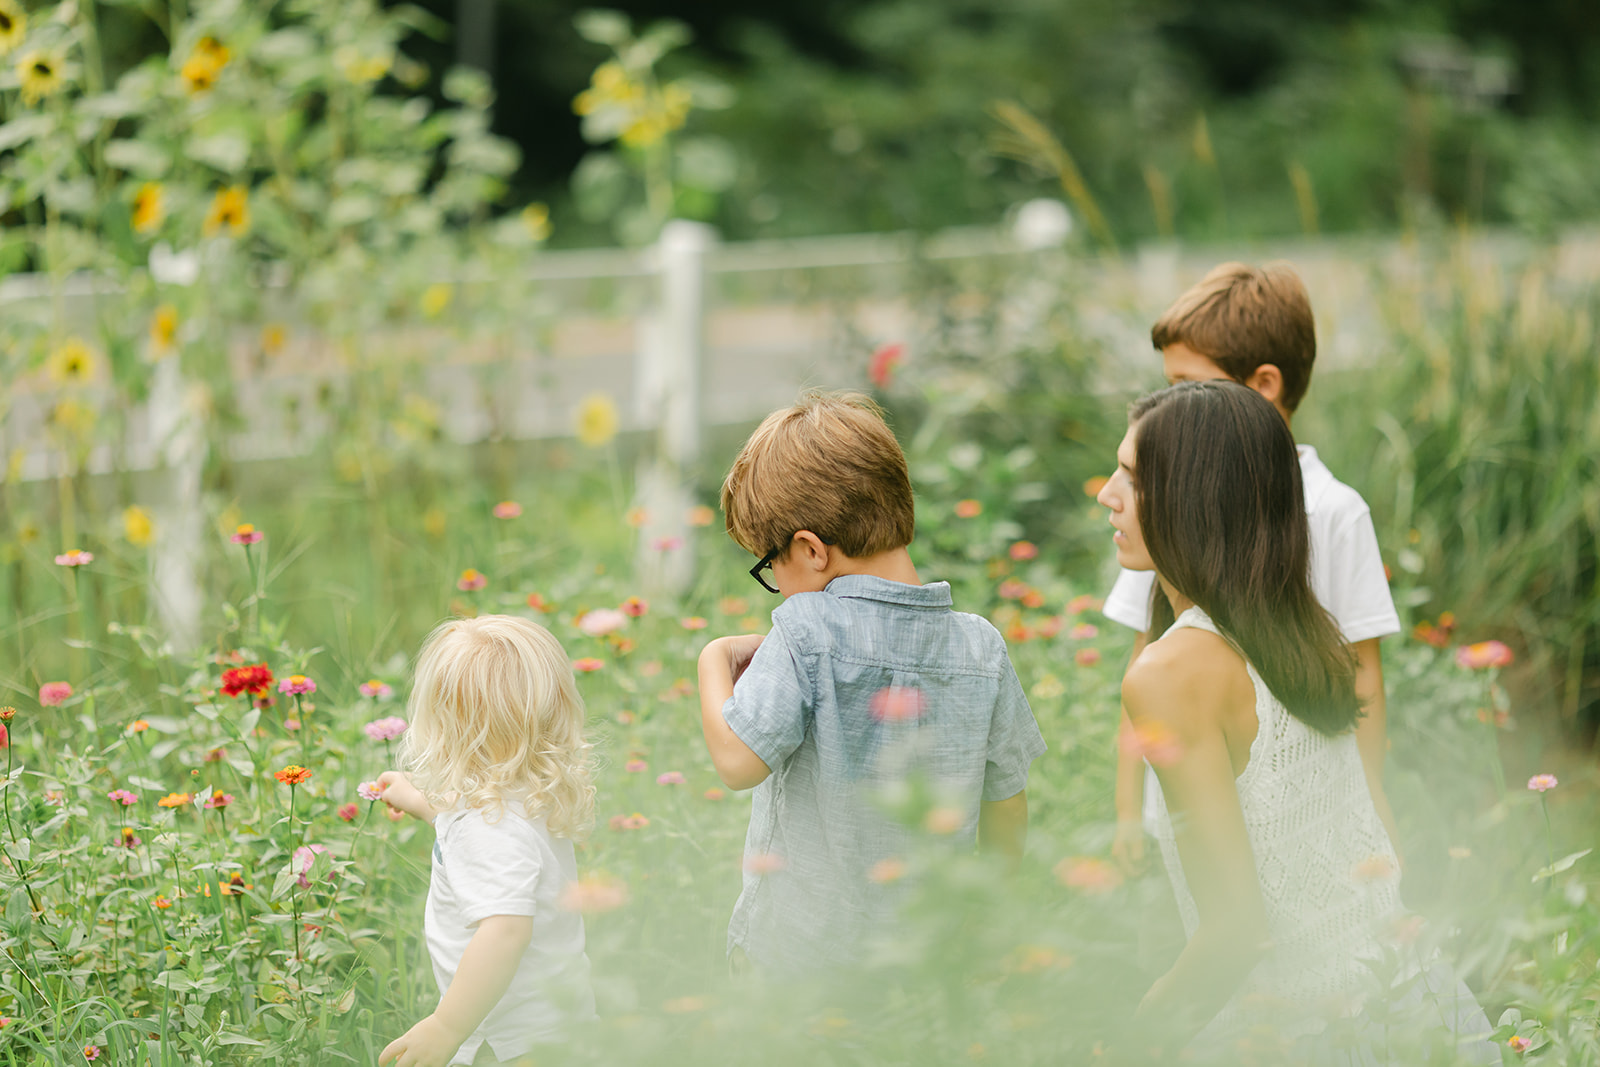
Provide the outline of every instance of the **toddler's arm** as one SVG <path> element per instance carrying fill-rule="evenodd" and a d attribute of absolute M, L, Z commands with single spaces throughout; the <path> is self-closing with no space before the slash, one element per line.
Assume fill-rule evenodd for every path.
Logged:
<path fill-rule="evenodd" d="M 432 823 L 437 812 L 403 772 L 390 770 L 383 773 L 377 781 L 382 793 L 382 799 L 390 808 L 408 813 L 426 822 Z"/>
<path fill-rule="evenodd" d="M 751 789 L 763 781 L 772 773 L 766 763 L 740 739 L 726 723 L 722 709 L 733 693 L 734 684 L 747 666 L 764 639 L 759 634 L 718 638 L 709 643 L 701 653 L 698 664 L 703 734 L 718 775 L 728 787 L 737 790 Z"/>
<path fill-rule="evenodd" d="M 506 992 L 533 933 L 532 916 L 495 915 L 482 920 L 462 956 L 456 972 L 436 1010 L 383 1049 L 378 1061 L 380 1065 L 393 1061 L 397 1067 L 443 1067 Z"/>
<path fill-rule="evenodd" d="M 1005 800 L 981 802 L 978 829 L 978 846 L 981 851 L 1002 855 L 1014 866 L 1021 863 L 1025 846 L 1028 818 L 1027 798 L 1024 790 Z"/>

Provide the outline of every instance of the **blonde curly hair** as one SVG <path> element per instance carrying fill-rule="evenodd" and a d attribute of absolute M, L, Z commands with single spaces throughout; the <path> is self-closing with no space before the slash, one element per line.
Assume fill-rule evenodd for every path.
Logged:
<path fill-rule="evenodd" d="M 419 656 L 408 707 L 410 725 L 402 741 L 401 757 L 416 786 L 436 808 L 488 808 L 499 818 L 506 802 L 519 801 L 530 817 L 543 816 L 551 832 L 562 837 L 583 837 L 593 825 L 595 793 L 589 759 L 590 745 L 584 738 L 585 711 L 567 654 L 549 631 L 528 620 L 505 614 L 447 621 L 430 633 Z"/>

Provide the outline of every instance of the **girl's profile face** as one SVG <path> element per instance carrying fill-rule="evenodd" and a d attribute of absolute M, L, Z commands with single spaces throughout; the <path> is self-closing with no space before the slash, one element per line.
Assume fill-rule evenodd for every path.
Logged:
<path fill-rule="evenodd" d="M 1117 468 L 1096 496 L 1097 501 L 1110 510 L 1110 522 L 1115 531 L 1113 538 L 1118 564 L 1125 569 L 1143 571 L 1154 570 L 1154 565 L 1145 546 L 1139 524 L 1135 491 L 1135 473 L 1134 469 L 1136 426 L 1130 426 L 1117 451 Z"/>

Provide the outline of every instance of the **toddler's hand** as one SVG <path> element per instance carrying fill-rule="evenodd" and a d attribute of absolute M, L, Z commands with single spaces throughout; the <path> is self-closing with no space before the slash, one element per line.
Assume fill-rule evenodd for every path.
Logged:
<path fill-rule="evenodd" d="M 393 811 L 405 812 L 425 821 L 431 821 L 435 813 L 422 794 L 402 772 L 391 770 L 380 775 L 377 782 L 382 792 L 382 800 Z"/>
<path fill-rule="evenodd" d="M 763 635 L 756 634 L 724 637 L 720 639 L 724 646 L 731 674 L 735 683 L 741 677 L 763 640 Z"/>
<path fill-rule="evenodd" d="M 378 1060 L 380 1067 L 392 1061 L 396 1067 L 445 1067 L 466 1036 L 454 1034 L 434 1015 L 429 1015 L 383 1049 Z"/>

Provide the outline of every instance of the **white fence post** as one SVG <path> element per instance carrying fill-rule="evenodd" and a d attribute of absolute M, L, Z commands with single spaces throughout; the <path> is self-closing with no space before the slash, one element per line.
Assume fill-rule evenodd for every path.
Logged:
<path fill-rule="evenodd" d="M 208 445 L 175 355 L 156 364 L 148 403 L 150 436 L 158 451 L 159 465 L 166 471 L 166 492 L 154 515 L 158 535 L 153 561 L 152 590 L 168 641 L 179 653 L 191 650 L 198 642 L 202 597 L 196 570 L 201 561 L 204 520 L 201 504 L 202 474 Z"/>
<path fill-rule="evenodd" d="M 701 456 L 701 378 L 704 349 L 707 253 L 717 240 L 714 228 L 701 223 L 674 219 L 664 226 L 655 251 L 660 280 L 659 302 L 649 330 L 641 337 L 636 413 L 644 424 L 657 427 L 654 452 L 640 460 L 637 497 L 646 517 L 640 528 L 637 569 L 647 590 L 676 597 L 687 591 L 695 579 L 693 533 L 687 514 L 696 503 L 692 482 Z"/>

